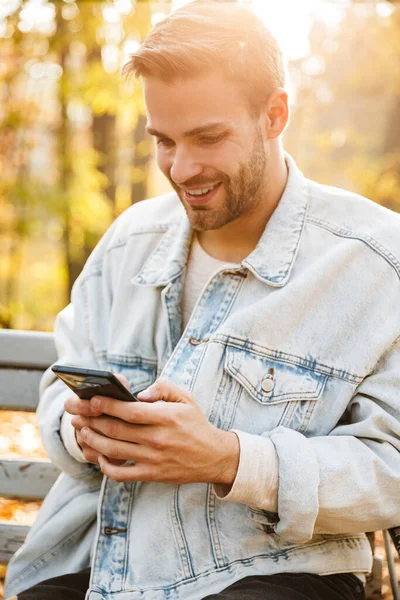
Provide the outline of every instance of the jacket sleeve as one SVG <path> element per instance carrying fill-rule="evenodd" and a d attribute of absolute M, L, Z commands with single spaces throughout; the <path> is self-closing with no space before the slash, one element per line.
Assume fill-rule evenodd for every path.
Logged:
<path fill-rule="evenodd" d="M 356 533 L 384 529 L 400 525 L 400 337 L 381 358 L 374 370 L 359 386 L 348 407 L 350 418 L 347 423 L 336 426 L 327 436 L 307 438 L 298 432 L 281 426 L 262 435 L 271 439 L 277 451 L 279 466 L 278 514 L 269 513 L 274 530 L 287 540 L 298 544 L 307 542 L 314 533 L 338 534 L 343 533 Z"/>
<path fill-rule="evenodd" d="M 115 223 L 107 232 L 89 258 L 82 272 L 73 285 L 71 296 L 71 303 L 56 316 L 54 335 L 58 358 L 55 364 L 63 364 L 73 366 L 83 366 L 87 368 L 103 368 L 99 361 L 99 354 L 95 347 L 89 324 L 89 311 L 101 310 L 96 305 L 101 306 L 102 318 L 106 327 L 107 315 L 111 301 L 111 295 L 104 270 L 106 262 L 104 255 Z M 44 374 L 40 383 L 40 399 L 37 411 L 39 428 L 44 446 L 50 460 L 62 471 L 75 478 L 89 477 L 100 468 L 96 465 L 80 462 L 71 456 L 64 445 L 61 435 L 61 423 L 64 412 L 64 401 L 72 394 L 71 390 L 48 369 Z M 87 294 L 93 277 L 96 282 L 96 294 L 92 294 L 90 301 Z"/>

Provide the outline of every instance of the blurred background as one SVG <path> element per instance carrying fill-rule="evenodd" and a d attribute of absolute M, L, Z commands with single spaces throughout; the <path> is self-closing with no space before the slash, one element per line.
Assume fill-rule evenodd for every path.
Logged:
<path fill-rule="evenodd" d="M 112 220 L 132 203 L 168 190 L 168 185 L 154 164 L 152 141 L 144 135 L 145 117 L 140 82 L 125 82 L 119 73 L 130 53 L 136 49 L 153 24 L 186 1 L 149 2 L 129 0 L 90 1 L 0 0 L 0 328 L 52 330 L 56 313 L 68 302 L 71 286 L 93 247 Z M 400 5 L 390 1 L 346 0 L 255 0 L 251 3 L 280 41 L 288 59 L 292 116 L 284 140 L 286 147 L 309 178 L 354 190 L 392 209 L 400 211 Z"/>
<path fill-rule="evenodd" d="M 158 2 L 126 0 L 90 1 L 0 0 L 0 328 L 52 331 L 56 313 L 68 303 L 71 287 L 93 247 L 115 217 L 132 204 L 169 190 L 169 185 L 155 166 L 152 141 L 144 134 L 146 121 L 140 83 L 124 81 L 119 71 L 153 25 L 174 9 L 188 2 L 169 0 Z M 393 210 L 400 212 L 400 2 L 368 0 L 256 0 L 250 2 L 279 40 L 287 56 L 292 117 L 284 138 L 285 146 L 308 178 L 356 191 Z M 34 413 L 4 411 L 0 412 L 0 458 L 46 460 Z M 0 497 L 0 521 L 30 525 L 36 517 L 40 502 L 24 502 Z M 391 599 L 386 572 L 382 596 Z M 5 567 L 0 565 L 0 598 Z M 378 554 L 383 555 L 382 545 L 378 544 Z"/>

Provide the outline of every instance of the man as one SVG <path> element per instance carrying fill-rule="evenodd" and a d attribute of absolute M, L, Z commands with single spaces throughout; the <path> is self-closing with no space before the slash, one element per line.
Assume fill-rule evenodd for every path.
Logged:
<path fill-rule="evenodd" d="M 363 582 L 371 567 L 371 551 L 364 532 L 399 524 L 400 438 L 399 418 L 400 354 L 400 217 L 362 197 L 306 180 L 282 147 L 281 136 L 288 122 L 288 101 L 281 52 L 267 29 L 245 6 L 197 1 L 175 12 L 156 26 L 124 69 L 143 78 L 149 133 L 155 137 L 158 164 L 176 192 L 132 206 L 117 220 L 99 243 L 74 286 L 71 305 L 58 316 L 56 329 L 59 363 L 114 370 L 143 402 L 132 404 L 102 397 L 83 402 L 47 375 L 38 412 L 44 443 L 51 459 L 64 473 L 46 499 L 29 538 L 10 564 L 6 590 L 21 600 L 56 598 L 91 600 L 238 599 L 363 599 Z"/>

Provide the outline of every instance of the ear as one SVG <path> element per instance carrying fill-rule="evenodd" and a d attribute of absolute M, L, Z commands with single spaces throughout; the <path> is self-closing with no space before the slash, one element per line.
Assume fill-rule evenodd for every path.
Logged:
<path fill-rule="evenodd" d="M 289 116 L 288 95 L 285 89 L 281 88 L 277 88 L 269 96 L 267 104 L 267 131 L 266 131 L 268 139 L 276 139 L 282 134 L 289 120 Z"/>

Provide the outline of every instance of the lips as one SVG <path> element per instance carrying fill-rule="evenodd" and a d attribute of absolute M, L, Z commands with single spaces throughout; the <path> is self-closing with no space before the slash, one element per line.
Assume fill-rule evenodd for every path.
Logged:
<path fill-rule="evenodd" d="M 214 188 L 205 194 L 197 195 L 193 195 L 189 193 L 189 190 L 185 190 L 184 195 L 185 199 L 189 204 L 194 206 L 197 205 L 202 205 L 209 202 L 214 196 L 219 189 L 222 183 L 218 183 Z M 206 189 L 207 186 L 201 188 L 196 189 Z"/>
<path fill-rule="evenodd" d="M 217 183 L 206 186 L 203 186 L 203 188 L 189 189 L 185 191 L 190 195 L 197 196 L 207 195 L 206 194 L 214 189 L 214 188 L 219 184 Z"/>

